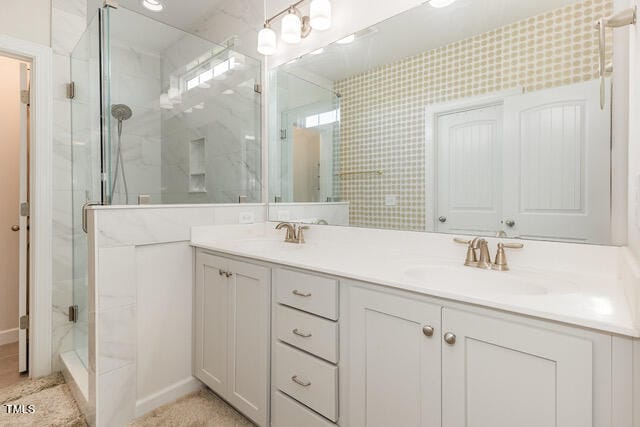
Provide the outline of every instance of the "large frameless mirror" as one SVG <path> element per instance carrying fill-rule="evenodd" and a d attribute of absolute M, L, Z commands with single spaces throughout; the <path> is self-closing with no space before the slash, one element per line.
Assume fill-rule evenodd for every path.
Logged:
<path fill-rule="evenodd" d="M 606 244 L 613 243 L 611 215 L 625 208 L 612 203 L 612 162 L 621 161 L 612 156 L 612 107 L 620 112 L 610 90 L 617 71 L 606 73 L 601 107 L 600 47 L 595 21 L 614 12 L 614 0 L 507 2 L 500 0 L 458 0 L 443 9 L 424 4 L 280 66 L 270 71 L 269 142 L 269 219 L 352 226 Z M 607 32 L 603 55 L 606 65 L 613 62 L 615 48 L 611 30 Z"/>

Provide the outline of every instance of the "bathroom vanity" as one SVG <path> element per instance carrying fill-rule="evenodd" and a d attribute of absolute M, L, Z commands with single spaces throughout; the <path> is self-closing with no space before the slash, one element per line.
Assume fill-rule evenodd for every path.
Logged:
<path fill-rule="evenodd" d="M 280 426 L 514 426 L 631 427 L 633 342 L 639 335 L 626 291 L 626 280 L 638 280 L 624 266 L 625 249 L 554 243 L 527 242 L 520 253 L 511 253 L 511 272 L 481 270 L 462 266 L 465 250 L 447 235 L 315 226 L 306 231 L 307 244 L 284 243 L 284 233 L 273 230 L 275 223 L 235 226 L 194 227 L 191 240 L 195 250 L 195 376 L 257 424 Z M 595 267 L 595 259 L 620 267 L 620 271 L 602 272 Z M 564 264 L 553 264 L 561 256 Z"/>

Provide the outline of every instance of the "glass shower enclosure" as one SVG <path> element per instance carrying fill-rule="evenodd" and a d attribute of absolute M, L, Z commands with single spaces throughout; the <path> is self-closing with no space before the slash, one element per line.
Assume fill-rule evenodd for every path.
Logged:
<path fill-rule="evenodd" d="M 71 111 L 72 137 L 73 303 L 75 307 L 74 344 L 76 355 L 88 367 L 88 258 L 87 235 L 83 227 L 83 205 L 185 204 L 261 202 L 261 151 L 260 94 L 261 66 L 260 61 L 242 54 L 231 46 L 219 45 L 124 8 L 105 7 L 98 10 L 71 55 L 71 80 L 74 87 Z"/>

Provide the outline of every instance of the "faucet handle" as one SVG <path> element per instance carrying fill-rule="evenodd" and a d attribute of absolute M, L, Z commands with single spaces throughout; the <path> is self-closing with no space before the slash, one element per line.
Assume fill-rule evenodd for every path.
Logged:
<path fill-rule="evenodd" d="M 299 225 L 297 228 L 296 236 L 296 240 L 298 244 L 302 244 L 305 243 L 303 230 L 309 229 L 309 226 L 303 225 Z"/>
<path fill-rule="evenodd" d="M 472 243 L 472 240 L 463 239 L 461 238 L 456 237 L 452 239 L 454 240 L 453 241 L 457 243 L 464 244 L 468 244 Z"/>
<path fill-rule="evenodd" d="M 501 242 L 497 245 L 498 247 L 496 255 L 495 260 L 491 267 L 493 270 L 502 271 L 508 271 L 509 269 L 505 251 L 504 250 L 505 248 L 514 249 L 520 249 L 525 246 L 521 243 L 508 243 L 506 244 Z"/>
<path fill-rule="evenodd" d="M 473 244 L 473 240 L 467 240 L 460 238 L 456 238 L 452 239 L 457 243 L 463 244 L 467 244 L 467 251 L 465 260 L 464 265 L 467 266 L 477 266 L 477 259 L 476 250 Z"/>

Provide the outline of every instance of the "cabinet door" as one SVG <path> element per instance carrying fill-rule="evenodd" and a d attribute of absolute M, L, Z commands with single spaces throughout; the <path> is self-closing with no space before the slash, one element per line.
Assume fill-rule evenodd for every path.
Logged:
<path fill-rule="evenodd" d="M 441 369 L 440 360 L 441 354 L 440 327 L 440 307 L 419 301 L 413 298 L 394 295 L 351 285 L 349 292 L 348 343 L 348 417 L 349 426 L 385 427 L 392 426 L 414 427 L 423 426 L 433 427 L 440 426 L 441 403 L 440 396 Z M 422 329 L 433 327 L 433 335 L 429 337 L 429 330 Z"/>
<path fill-rule="evenodd" d="M 227 399 L 233 405 L 259 425 L 264 426 L 268 425 L 268 379 L 270 328 L 270 269 L 247 263 L 229 260 L 229 270 L 232 274 L 230 278 L 232 296 L 230 306 L 228 346 L 229 350 L 229 383 Z"/>
<path fill-rule="evenodd" d="M 198 251 L 196 258 L 196 285 L 194 297 L 195 341 L 195 376 L 201 380 L 214 391 L 222 396 L 226 395 L 228 372 L 228 356 L 229 350 L 228 327 L 229 311 L 232 306 L 232 294 L 230 290 L 230 281 L 219 272 L 228 270 L 226 259 Z"/>
<path fill-rule="evenodd" d="M 454 344 L 443 344 L 442 355 L 443 427 L 514 427 L 592 427 L 592 344 L 589 340 L 563 333 L 491 317 L 445 308 L 443 312 L 443 333 L 452 332 L 456 337 Z"/>

